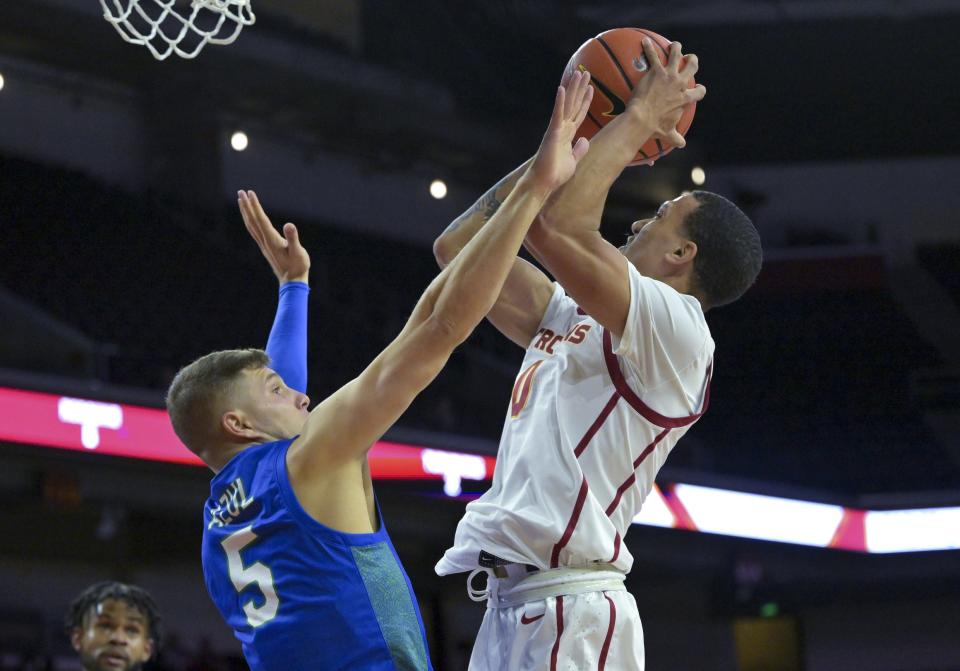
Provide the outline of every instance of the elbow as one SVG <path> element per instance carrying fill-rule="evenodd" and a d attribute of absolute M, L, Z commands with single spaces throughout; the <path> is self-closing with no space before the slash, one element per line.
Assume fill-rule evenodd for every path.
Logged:
<path fill-rule="evenodd" d="M 439 267 L 444 269 L 454 259 L 460 250 L 442 235 L 434 241 L 433 248 L 433 253 Z"/>
<path fill-rule="evenodd" d="M 536 216 L 532 225 L 531 226 L 531 230 L 535 228 L 539 229 L 550 226 L 555 220 L 555 218 L 552 214 L 552 208 L 545 205 Z"/>
<path fill-rule="evenodd" d="M 441 312 L 434 312 L 425 320 L 423 327 L 429 334 L 429 340 L 436 343 L 438 348 L 450 352 L 467 339 L 473 329 L 465 328 L 461 321 Z"/>
<path fill-rule="evenodd" d="M 587 240 L 599 235 L 599 231 L 587 229 L 579 220 L 566 218 L 562 220 L 552 219 L 547 215 L 539 214 L 528 231 L 525 242 L 529 249 L 546 251 L 565 248 L 572 244 L 582 244 Z"/>

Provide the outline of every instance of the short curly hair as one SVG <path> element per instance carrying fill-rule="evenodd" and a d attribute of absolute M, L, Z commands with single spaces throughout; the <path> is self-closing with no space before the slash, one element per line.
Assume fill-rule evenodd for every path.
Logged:
<path fill-rule="evenodd" d="M 163 636 L 163 622 L 158 607 L 149 593 L 140 587 L 115 581 L 104 581 L 92 585 L 81 592 L 72 602 L 65 618 L 65 629 L 69 637 L 76 628 L 84 629 L 84 620 L 91 609 L 111 599 L 123 601 L 143 613 L 147 617 L 149 637 L 153 642 L 153 654 L 156 655 L 160 648 Z"/>
<path fill-rule="evenodd" d="M 694 282 L 697 292 L 706 302 L 708 307 L 719 307 L 733 302 L 742 296 L 758 277 L 762 263 L 762 248 L 758 231 L 748 216 L 733 203 L 722 196 L 708 191 L 696 190 L 690 192 L 699 205 L 684 217 L 682 225 L 687 235 L 697 245 L 698 251 L 693 263 Z"/>

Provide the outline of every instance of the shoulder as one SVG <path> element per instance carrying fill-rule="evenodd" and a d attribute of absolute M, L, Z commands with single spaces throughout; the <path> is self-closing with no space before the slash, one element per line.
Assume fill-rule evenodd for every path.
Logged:
<path fill-rule="evenodd" d="M 628 263 L 628 269 L 631 294 L 631 304 L 628 322 L 640 319 L 648 320 L 651 327 L 657 330 L 684 331 L 699 334 L 701 342 L 709 333 L 709 329 L 702 306 L 697 298 L 691 295 L 682 293 L 664 282 L 641 274 L 632 263 Z"/>
<path fill-rule="evenodd" d="M 646 385 L 653 386 L 663 379 L 672 377 L 693 363 L 711 357 L 713 342 L 701 305 L 695 297 L 681 293 L 664 282 L 642 275 L 632 264 L 628 264 L 631 296 L 629 312 L 621 338 L 613 337 L 613 349 L 615 354 L 625 357 L 637 370 L 640 377 Z"/>
<path fill-rule="evenodd" d="M 579 307 L 576 302 L 570 297 L 566 293 L 562 286 L 558 282 L 553 282 L 553 293 L 541 320 L 540 327 L 545 327 L 560 322 L 565 323 L 577 319 L 583 314 L 581 310 L 578 314 Z"/>

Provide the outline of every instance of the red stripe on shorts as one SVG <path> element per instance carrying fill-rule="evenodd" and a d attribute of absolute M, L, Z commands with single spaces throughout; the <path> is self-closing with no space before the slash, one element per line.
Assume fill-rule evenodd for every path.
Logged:
<path fill-rule="evenodd" d="M 560 642 L 560 638 L 563 631 L 563 596 L 558 596 L 556 601 L 557 623 L 557 630 L 556 639 L 551 653 L 550 664 L 550 671 L 556 671 Z"/>
<path fill-rule="evenodd" d="M 616 621 L 616 609 L 614 601 L 604 592 L 604 597 L 608 600 L 610 611 L 610 617 L 608 629 L 601 651 L 598 667 L 598 671 L 603 671 L 605 667 L 606 661 L 611 643 Z"/>

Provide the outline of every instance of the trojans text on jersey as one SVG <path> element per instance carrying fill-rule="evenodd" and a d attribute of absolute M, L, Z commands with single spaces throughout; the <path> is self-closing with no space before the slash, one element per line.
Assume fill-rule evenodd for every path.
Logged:
<path fill-rule="evenodd" d="M 581 322 L 572 327 L 566 335 L 561 335 L 556 333 L 550 329 L 540 328 L 534 337 L 536 340 L 532 346 L 537 349 L 544 351 L 550 355 L 554 354 L 553 348 L 557 343 L 565 341 L 574 344 L 579 344 L 583 342 L 591 328 L 590 324 L 585 322 Z"/>

